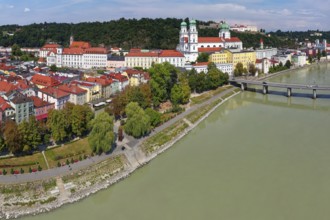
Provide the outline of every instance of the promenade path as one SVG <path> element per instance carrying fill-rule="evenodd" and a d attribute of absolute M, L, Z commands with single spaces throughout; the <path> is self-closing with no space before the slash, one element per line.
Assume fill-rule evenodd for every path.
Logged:
<path fill-rule="evenodd" d="M 144 141 L 148 138 L 154 135 L 175 123 L 180 120 L 184 118 L 192 112 L 201 107 L 209 104 L 215 101 L 225 95 L 233 92 L 237 88 L 233 87 L 222 92 L 212 97 L 206 101 L 202 103 L 194 105 L 186 109 L 186 111 L 156 128 L 147 136 L 140 139 L 136 139 L 130 136 L 126 136 L 127 142 L 117 142 L 117 146 L 115 150 L 110 154 L 104 154 L 97 156 L 91 157 L 85 160 L 80 161 L 69 166 L 64 166 L 56 168 L 41 171 L 41 172 L 30 173 L 10 175 L 0 175 L 0 184 L 12 184 L 19 183 L 28 182 L 47 179 L 61 176 L 76 172 L 80 170 L 88 167 L 94 164 L 96 164 L 105 160 L 125 153 L 126 156 L 133 155 L 125 152 L 126 151 L 137 151 L 138 146 Z M 130 148 L 125 148 L 124 152 L 121 148 L 127 144 Z"/>

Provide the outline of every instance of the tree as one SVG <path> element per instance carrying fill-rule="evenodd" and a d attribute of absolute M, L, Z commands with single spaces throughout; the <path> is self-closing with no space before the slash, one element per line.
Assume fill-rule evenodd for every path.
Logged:
<path fill-rule="evenodd" d="M 257 71 L 257 70 L 254 64 L 250 64 L 249 67 L 249 73 L 253 75 L 254 76 Z"/>
<path fill-rule="evenodd" d="M 310 63 L 314 62 L 313 61 L 313 58 L 310 54 L 308 57 L 309 64 Z"/>
<path fill-rule="evenodd" d="M 197 82 L 198 75 L 197 71 L 193 68 L 192 70 L 188 71 L 187 76 L 189 84 L 189 86 L 191 89 L 191 91 L 196 92 L 197 90 L 198 80 Z"/>
<path fill-rule="evenodd" d="M 2 134 L 0 134 L 0 152 L 3 152 L 6 148 L 5 140 L 4 139 Z"/>
<path fill-rule="evenodd" d="M 22 137 L 22 139 L 23 151 L 26 152 L 37 149 L 37 148 L 42 142 L 41 135 L 41 131 L 39 123 L 37 122 L 35 117 L 34 116 L 30 116 L 29 119 L 29 121 L 24 121 L 17 126 Z"/>
<path fill-rule="evenodd" d="M 53 64 L 53 65 L 50 66 L 50 71 L 55 72 L 59 71 L 58 70 L 57 66 Z"/>
<path fill-rule="evenodd" d="M 3 136 L 4 134 L 5 143 L 8 149 L 11 153 L 16 154 L 20 153 L 23 149 L 22 140 L 22 138 L 17 125 L 14 121 L 10 120 L 7 120 L 5 124 L 4 131 Z"/>
<path fill-rule="evenodd" d="M 153 96 L 153 102 L 154 106 L 159 106 L 160 103 L 165 101 L 170 98 L 170 93 L 172 88 L 177 82 L 177 70 L 174 66 L 167 62 L 160 64 L 155 64 L 149 69 L 150 77 L 151 77 L 150 84 L 151 89 Z"/>
<path fill-rule="evenodd" d="M 125 111 L 127 116 L 127 120 L 125 126 L 124 125 L 125 131 L 126 133 L 133 136 L 133 137 L 138 138 L 145 135 L 150 132 L 151 128 L 150 119 L 149 117 L 141 107 L 135 102 L 131 102 L 126 106 Z"/>
<path fill-rule="evenodd" d="M 208 66 L 207 80 L 208 88 L 209 89 L 215 89 L 221 85 L 220 76 L 221 72 L 216 66 L 214 63 L 210 63 Z"/>
<path fill-rule="evenodd" d="M 96 118 L 91 121 L 90 125 L 92 129 L 88 137 L 88 141 L 93 151 L 94 152 L 99 154 L 103 152 L 108 152 L 112 147 L 115 141 L 115 137 L 113 129 L 113 118 L 106 113 L 104 112 L 103 112 L 96 116 Z"/>
<path fill-rule="evenodd" d="M 318 61 L 320 61 L 321 57 L 321 53 L 320 49 L 318 49 L 317 56 Z"/>
<path fill-rule="evenodd" d="M 197 62 L 208 62 L 209 58 L 209 54 L 207 53 L 200 53 L 197 58 Z"/>
<path fill-rule="evenodd" d="M 145 111 L 145 113 L 149 116 L 150 120 L 150 122 L 151 126 L 155 127 L 159 125 L 161 121 L 161 113 L 160 113 L 157 111 L 150 108 L 147 108 Z"/>
<path fill-rule="evenodd" d="M 52 109 L 48 114 L 48 117 L 47 124 L 51 132 L 52 137 L 55 142 L 62 141 L 66 138 L 68 137 L 68 131 L 67 133 L 68 123 L 68 119 L 65 114 L 64 111 Z"/>
<path fill-rule="evenodd" d="M 243 65 L 243 64 L 239 62 L 240 63 L 237 63 L 235 68 L 234 71 L 234 76 L 242 76 L 244 72 Z"/>
<path fill-rule="evenodd" d="M 75 105 L 72 110 L 71 117 L 72 118 L 71 121 L 72 132 L 77 135 L 80 136 L 84 135 L 88 130 L 88 126 L 89 122 L 93 119 L 94 115 L 94 114 L 90 108 L 88 106 L 84 105 Z"/>
<path fill-rule="evenodd" d="M 288 69 L 290 69 L 290 68 L 292 65 L 290 60 L 287 60 L 284 66 Z"/>
<path fill-rule="evenodd" d="M 22 52 L 20 46 L 16 44 L 14 44 L 11 49 L 12 49 L 12 55 L 15 56 L 22 56 Z"/>
<path fill-rule="evenodd" d="M 323 50 L 322 53 L 322 57 L 326 57 L 327 55 L 327 54 L 326 50 Z"/>

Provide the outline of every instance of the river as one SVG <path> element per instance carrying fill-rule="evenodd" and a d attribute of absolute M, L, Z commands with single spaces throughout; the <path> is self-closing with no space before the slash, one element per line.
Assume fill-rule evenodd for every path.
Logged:
<path fill-rule="evenodd" d="M 170 149 L 123 181 L 80 202 L 65 206 L 52 212 L 22 219 L 29 220 L 77 219 L 158 220 L 187 219 L 191 220 L 212 219 L 237 220 L 309 220 L 314 219 L 321 220 L 330 219 L 330 95 L 326 94 L 315 100 L 311 99 L 311 94 L 298 94 L 293 91 L 293 97 L 287 99 L 285 90 L 271 91 L 269 95 L 246 91 L 230 100 L 220 107 L 203 122 Z M 280 82 L 330 84 L 330 65 L 324 64 L 307 69 L 300 69 L 289 75 L 283 75 L 270 80 Z"/>

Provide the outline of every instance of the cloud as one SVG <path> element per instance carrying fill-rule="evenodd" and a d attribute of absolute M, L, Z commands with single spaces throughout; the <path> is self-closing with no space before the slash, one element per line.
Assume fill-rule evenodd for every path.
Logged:
<path fill-rule="evenodd" d="M 30 8 L 24 8 L 24 12 L 30 12 Z"/>

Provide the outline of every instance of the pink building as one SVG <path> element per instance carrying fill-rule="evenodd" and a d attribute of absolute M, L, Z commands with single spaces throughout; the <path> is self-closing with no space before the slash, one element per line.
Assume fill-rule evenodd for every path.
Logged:
<path fill-rule="evenodd" d="M 43 100 L 36 96 L 31 96 L 33 97 L 29 97 L 33 100 L 34 106 L 34 108 L 36 120 L 42 120 L 47 118 L 49 110 L 56 108 L 54 103 L 49 103 Z"/>

